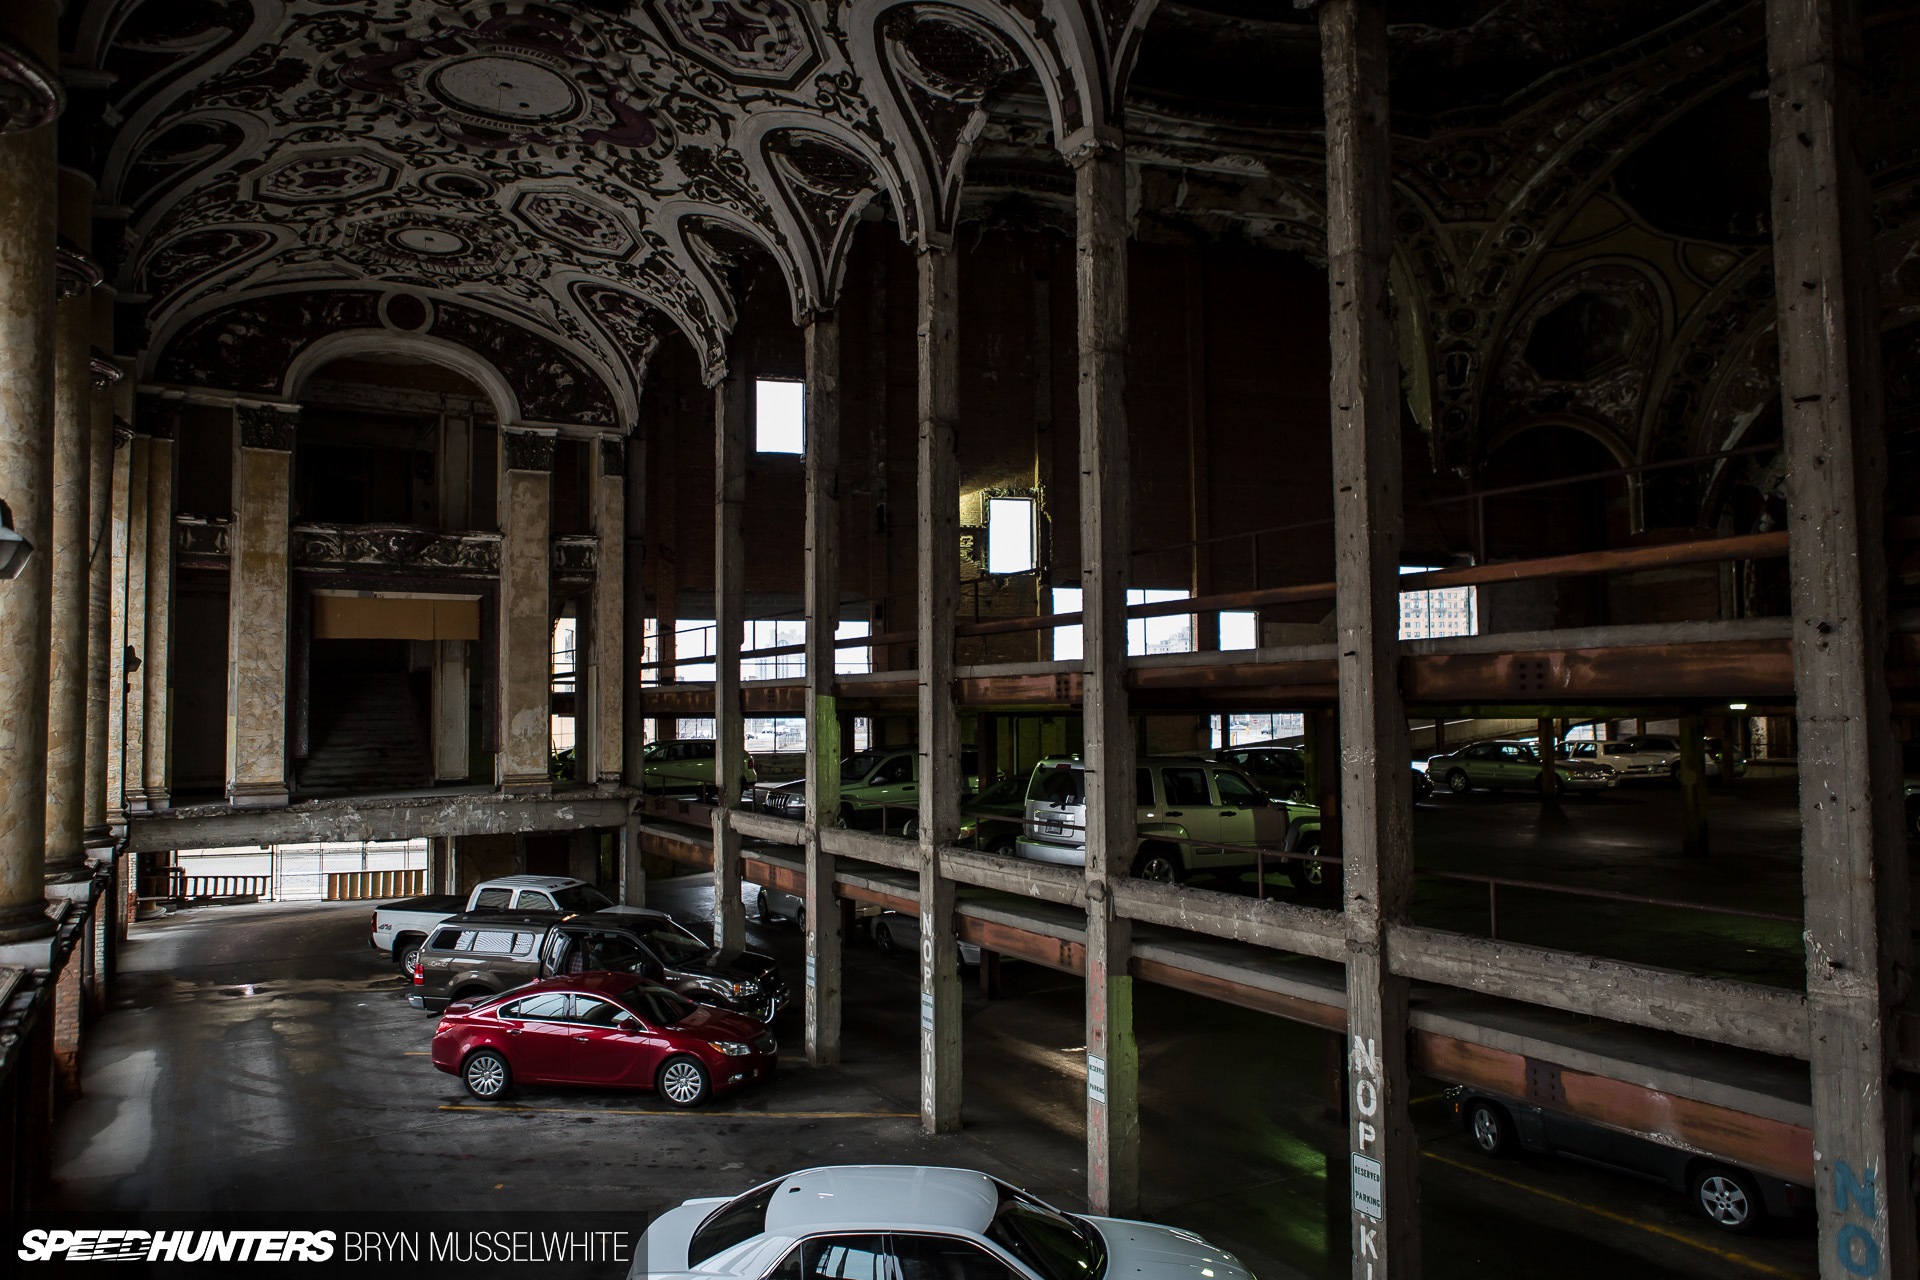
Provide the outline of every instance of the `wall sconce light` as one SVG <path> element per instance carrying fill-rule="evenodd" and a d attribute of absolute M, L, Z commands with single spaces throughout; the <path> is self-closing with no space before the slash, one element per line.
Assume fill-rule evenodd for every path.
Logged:
<path fill-rule="evenodd" d="M 22 572 L 31 556 L 33 549 L 32 544 L 15 530 L 11 509 L 4 501 L 0 501 L 0 580 L 16 578 Z"/>

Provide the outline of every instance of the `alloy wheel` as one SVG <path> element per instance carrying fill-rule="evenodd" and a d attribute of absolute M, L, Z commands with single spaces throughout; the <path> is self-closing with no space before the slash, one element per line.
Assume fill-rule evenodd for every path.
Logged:
<path fill-rule="evenodd" d="M 1709 1174 L 1700 1181 L 1698 1199 L 1701 1208 L 1711 1220 L 1723 1227 L 1736 1228 L 1745 1224 L 1752 1211 L 1752 1206 L 1744 1189 L 1732 1179 L 1722 1174 Z"/>
<path fill-rule="evenodd" d="M 670 1062 L 663 1070 L 660 1083 L 661 1092 L 677 1105 L 688 1106 L 698 1101 L 705 1091 L 705 1082 L 699 1065 L 685 1059 Z"/>
<path fill-rule="evenodd" d="M 503 1061 L 491 1053 L 476 1054 L 467 1062 L 464 1073 L 466 1086 L 474 1096 L 484 1099 L 495 1098 L 505 1091 L 507 1080 L 507 1071 Z"/>

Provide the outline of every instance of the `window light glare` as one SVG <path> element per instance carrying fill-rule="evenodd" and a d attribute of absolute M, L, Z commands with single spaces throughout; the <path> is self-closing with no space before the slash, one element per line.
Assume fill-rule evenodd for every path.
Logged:
<path fill-rule="evenodd" d="M 755 448 L 758 453 L 798 454 L 804 453 L 805 422 L 804 383 L 797 381 L 766 379 L 755 379 Z"/>
<path fill-rule="evenodd" d="M 987 502 L 987 522 L 988 538 L 987 571 L 991 574 L 1017 574 L 1031 572 L 1037 567 L 1036 548 L 1036 515 L 1034 499 L 1026 497 L 990 497 Z"/>

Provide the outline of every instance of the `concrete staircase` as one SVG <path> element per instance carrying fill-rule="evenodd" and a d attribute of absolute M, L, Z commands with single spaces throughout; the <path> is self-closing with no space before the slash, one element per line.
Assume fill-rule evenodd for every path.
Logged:
<path fill-rule="evenodd" d="M 327 676 L 316 674 L 311 694 L 312 723 L 309 758 L 296 763 L 297 790 L 301 795 L 356 794 L 424 787 L 432 781 L 429 743 L 407 674 L 394 673 L 355 673 Z"/>

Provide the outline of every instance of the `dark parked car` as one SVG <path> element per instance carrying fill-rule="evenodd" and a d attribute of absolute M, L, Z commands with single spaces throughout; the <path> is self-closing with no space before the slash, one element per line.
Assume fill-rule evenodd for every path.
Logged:
<path fill-rule="evenodd" d="M 1755 1231 L 1770 1217 L 1794 1217 L 1813 1212 L 1814 1196 L 1809 1188 L 1534 1106 L 1460 1087 L 1447 1090 L 1457 1118 L 1477 1149 L 1491 1157 L 1507 1157 L 1521 1152 L 1562 1153 L 1591 1160 L 1655 1179 L 1685 1193 L 1695 1211 L 1726 1231 L 1741 1233 Z"/>
<path fill-rule="evenodd" d="M 777 1066 L 777 1045 L 771 1031 L 740 1016 L 704 1007 L 634 974 L 594 973 L 546 979 L 506 995 L 452 1005 L 441 1019 L 432 1043 L 432 1065 L 461 1079 L 472 1096 L 489 1102 L 505 1095 L 516 1082 L 603 1086 L 656 1091 L 674 1106 L 695 1107 L 715 1093 L 767 1078 Z"/>
<path fill-rule="evenodd" d="M 766 1022 L 787 1002 L 787 990 L 771 957 L 754 952 L 719 952 L 663 912 L 627 909 L 620 912 L 561 915 L 557 913 L 471 913 L 443 922 L 422 949 L 411 1000 L 418 1008 L 439 1009 L 455 1002 L 485 998 L 549 976 L 599 971 L 639 974 L 653 979 L 694 1001 Z"/>

